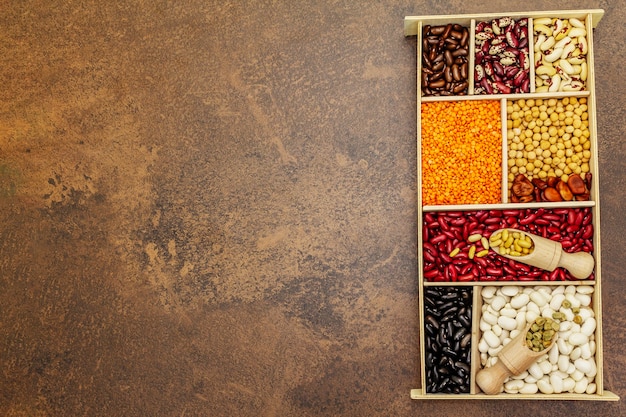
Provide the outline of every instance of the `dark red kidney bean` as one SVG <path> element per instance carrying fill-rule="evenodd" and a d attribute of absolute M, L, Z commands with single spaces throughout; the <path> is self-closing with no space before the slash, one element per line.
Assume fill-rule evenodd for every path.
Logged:
<path fill-rule="evenodd" d="M 550 214 L 552 213 L 545 212 L 542 216 L 543 219 L 550 221 L 554 221 L 558 222 L 562 221 L 561 215 L 557 214 Z M 567 214 L 567 209 L 566 212 L 563 214 Z"/>
<path fill-rule="evenodd" d="M 503 274 L 503 270 L 500 268 L 491 267 L 487 267 L 486 269 L 486 273 L 490 275 L 495 275 L 499 276 Z"/>
<path fill-rule="evenodd" d="M 458 276 L 457 279 L 459 282 L 465 282 L 474 281 L 475 277 L 474 274 L 470 273 L 466 274 L 463 274 Z"/>
<path fill-rule="evenodd" d="M 552 281 L 556 281 L 559 276 L 559 271 L 558 269 L 554 269 L 549 275 L 549 280 Z"/>
<path fill-rule="evenodd" d="M 530 215 L 521 220 L 520 219 L 520 224 L 523 225 L 528 225 L 532 223 L 536 220 L 537 216 L 536 214 L 531 214 L 533 215 Z"/>
<path fill-rule="evenodd" d="M 569 233 L 573 233 L 579 230 L 579 226 L 575 224 L 571 224 L 566 227 L 566 232 Z"/>
<path fill-rule="evenodd" d="M 423 256 L 426 261 L 434 263 L 437 259 L 436 260 L 435 256 L 428 251 L 424 250 L 423 252 Z"/>

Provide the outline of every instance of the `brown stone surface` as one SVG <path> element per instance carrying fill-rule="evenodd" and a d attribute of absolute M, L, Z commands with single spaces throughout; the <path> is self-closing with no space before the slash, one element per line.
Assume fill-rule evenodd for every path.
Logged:
<path fill-rule="evenodd" d="M 317 416 L 488 415 L 536 415 L 625 415 L 624 403 L 562 402 L 416 402 L 409 399 L 409 389 L 419 387 L 416 257 L 415 144 L 415 38 L 403 37 L 402 20 L 405 15 L 560 9 L 564 3 L 553 0 L 520 3 L 464 1 L 365 2 L 337 1 L 77 1 L 8 0 L 0 2 L 0 375 L 0 416 Z M 626 397 L 625 316 L 623 249 L 626 245 L 623 216 L 625 95 L 623 77 L 626 1 L 569 1 L 568 8 L 605 8 L 606 14 L 595 34 L 595 43 L 602 220 L 605 386 Z"/>

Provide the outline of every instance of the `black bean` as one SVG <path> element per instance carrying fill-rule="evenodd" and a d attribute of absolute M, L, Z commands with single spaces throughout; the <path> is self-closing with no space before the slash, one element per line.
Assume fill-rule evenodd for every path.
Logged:
<path fill-rule="evenodd" d="M 453 338 L 456 342 L 457 341 L 464 337 L 467 333 L 467 329 L 466 329 L 462 327 L 455 331 Z"/>
<path fill-rule="evenodd" d="M 460 347 L 462 348 L 466 348 L 469 344 L 471 340 L 471 333 L 467 333 L 460 342 Z"/>
<path fill-rule="evenodd" d="M 471 333 L 472 289 L 468 287 L 427 287 L 424 291 L 424 308 L 426 360 L 426 384 L 427 392 L 454 393 L 460 393 L 469 392 L 469 375 L 471 351 L 470 347 Z"/>
<path fill-rule="evenodd" d="M 440 328 L 439 327 L 439 323 L 435 317 L 432 315 L 430 314 L 425 316 L 425 321 L 430 324 L 436 329 Z"/>

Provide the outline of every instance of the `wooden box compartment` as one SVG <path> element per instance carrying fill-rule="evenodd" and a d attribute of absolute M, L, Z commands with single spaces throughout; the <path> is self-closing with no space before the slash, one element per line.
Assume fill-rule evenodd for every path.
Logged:
<path fill-rule="evenodd" d="M 573 11 L 543 11 L 473 15 L 409 16 L 404 19 L 405 36 L 417 35 L 417 135 L 418 255 L 420 318 L 420 362 L 421 388 L 411 390 L 413 399 L 531 399 L 618 400 L 617 396 L 603 387 L 600 220 L 593 48 L 593 29 L 603 16 L 603 10 L 577 10 Z M 502 337 L 497 347 L 492 329 L 503 335 L 498 319 L 511 329 L 512 320 L 496 317 L 492 328 L 494 306 L 511 315 L 512 294 L 526 294 L 514 300 L 548 298 L 540 314 L 563 311 L 563 339 L 570 336 L 574 318 L 582 307 L 583 311 L 576 321 L 589 320 L 595 325 L 583 352 L 574 352 L 571 365 L 557 354 L 545 355 L 521 378 L 510 378 L 500 394 L 485 395 L 476 383 L 476 374 L 485 366 L 489 366 L 508 337 Z M 457 146 L 455 141 L 443 131 L 432 133 L 429 106 L 455 107 L 452 112 L 496 101 L 500 116 L 491 128 L 498 134 L 497 149 L 489 152 L 488 164 L 496 160 L 490 196 L 473 199 L 472 194 L 486 194 L 482 185 L 456 200 L 441 197 L 447 193 L 431 180 L 447 173 L 457 182 L 465 180 L 448 165 L 437 166 L 436 158 L 422 159 Z M 586 251 L 594 256 L 594 271 L 584 279 L 576 279 L 563 268 L 546 271 L 499 257 L 474 235 L 486 238 L 496 227 L 514 227 L 562 242 L 564 252 Z M 488 83 L 483 80 L 496 61 L 519 66 L 515 69 L 500 67 Z M 553 391 L 538 379 L 541 367 L 556 385 Z M 533 319 L 535 312 L 522 312 L 512 333 L 520 332 L 523 318 Z M 479 129 L 462 121 L 447 130 Z M 565 296 L 577 303 L 575 313 L 566 309 Z M 478 181 L 481 173 L 469 171 L 468 176 Z M 521 309 L 535 308 L 537 304 L 530 300 Z M 567 63 L 549 56 L 552 52 L 560 55 Z M 565 54 L 556 50 L 572 43 Z M 563 40 L 575 27 L 574 38 Z M 471 154 L 467 147 L 460 150 L 461 155 Z M 509 42 L 506 47 L 496 46 L 503 41 Z M 578 174 L 581 181 L 568 180 Z M 572 370 L 578 366 L 586 373 Z M 492 51 L 496 57 L 484 57 Z"/>

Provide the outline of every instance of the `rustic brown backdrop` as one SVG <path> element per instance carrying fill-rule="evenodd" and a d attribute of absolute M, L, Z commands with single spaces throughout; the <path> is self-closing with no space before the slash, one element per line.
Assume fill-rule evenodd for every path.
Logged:
<path fill-rule="evenodd" d="M 409 390 L 419 385 L 416 256 L 415 38 L 403 37 L 404 15 L 603 8 L 607 11 L 595 34 L 602 224 L 605 386 L 626 397 L 624 254 L 625 95 L 623 77 L 626 50 L 626 1 L 616 1 L 464 1 L 206 1 L 1 0 L 0 15 L 0 416 L 311 416 L 578 415 L 617 416 L 626 414 L 624 403 L 562 402 L 416 402 L 409 399 Z"/>

